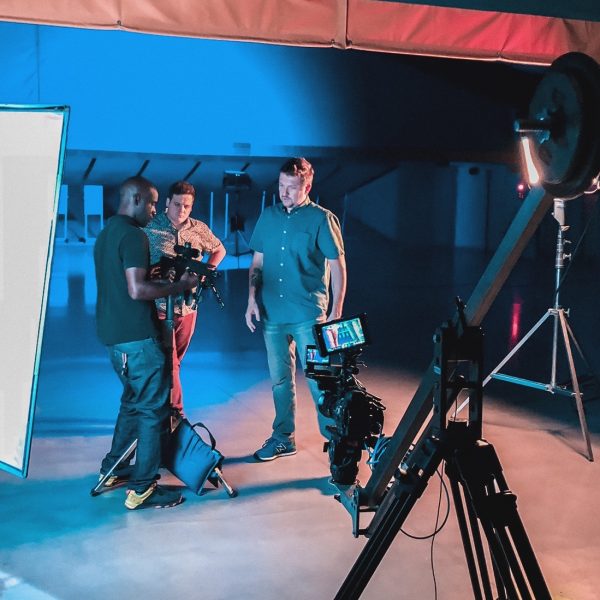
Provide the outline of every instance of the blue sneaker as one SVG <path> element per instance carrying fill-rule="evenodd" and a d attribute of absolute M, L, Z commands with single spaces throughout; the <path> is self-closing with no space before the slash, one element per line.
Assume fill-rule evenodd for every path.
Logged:
<path fill-rule="evenodd" d="M 271 437 L 265 441 L 262 447 L 253 454 L 255 458 L 261 461 L 268 461 L 273 460 L 279 457 L 294 455 L 297 451 L 294 441 L 281 441 Z"/>

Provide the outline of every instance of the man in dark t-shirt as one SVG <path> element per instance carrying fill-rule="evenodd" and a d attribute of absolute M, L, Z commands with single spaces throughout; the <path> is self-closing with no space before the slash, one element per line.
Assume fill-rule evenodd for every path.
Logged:
<path fill-rule="evenodd" d="M 136 461 L 130 476 L 125 505 L 128 509 L 169 507 L 179 504 L 183 499 L 180 493 L 167 490 L 157 485 L 156 481 L 161 459 L 161 442 L 168 429 L 170 378 L 165 354 L 161 342 L 153 300 L 172 294 L 179 294 L 198 285 L 198 279 L 195 275 L 186 273 L 176 282 L 148 280 L 149 252 L 148 240 L 142 229 L 155 216 L 158 193 L 154 185 L 146 179 L 138 176 L 126 180 L 121 187 L 118 213 L 110 219 L 99 235 L 94 248 L 94 258 L 97 286 L 97 331 L 99 338 L 106 346 L 114 369 L 123 385 L 120 407 L 110 450 L 102 462 L 100 476 L 107 472 L 136 438 L 137 440 Z M 105 484 L 115 486 L 121 475 L 116 472 Z"/>

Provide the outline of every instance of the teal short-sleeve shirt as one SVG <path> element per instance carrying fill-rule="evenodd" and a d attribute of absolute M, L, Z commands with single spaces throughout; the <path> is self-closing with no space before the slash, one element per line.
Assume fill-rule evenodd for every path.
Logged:
<path fill-rule="evenodd" d="M 279 204 L 266 208 L 260 216 L 250 241 L 250 248 L 263 254 L 263 271 L 259 302 L 263 318 L 274 323 L 295 323 L 322 318 L 326 313 L 329 301 L 328 291 L 330 275 L 327 259 L 336 259 L 344 254 L 342 235 L 338 219 L 332 212 L 308 201 L 289 213 Z"/>

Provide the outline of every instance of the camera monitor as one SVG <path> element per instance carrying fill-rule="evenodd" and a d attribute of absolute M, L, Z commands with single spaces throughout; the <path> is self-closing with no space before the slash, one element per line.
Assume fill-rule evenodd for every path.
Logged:
<path fill-rule="evenodd" d="M 308 345 L 306 349 L 306 363 L 314 365 L 329 365 L 330 361 L 328 356 L 322 356 L 319 352 L 316 346 Z"/>
<path fill-rule="evenodd" d="M 332 353 L 347 350 L 361 348 L 370 343 L 370 338 L 367 326 L 366 314 L 363 313 L 359 315 L 344 319 L 340 319 L 315 325 L 313 329 L 317 347 L 321 356 L 326 356 Z"/>

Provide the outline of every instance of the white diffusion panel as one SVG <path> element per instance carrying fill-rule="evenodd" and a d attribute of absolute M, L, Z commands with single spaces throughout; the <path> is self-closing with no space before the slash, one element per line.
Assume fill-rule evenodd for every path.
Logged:
<path fill-rule="evenodd" d="M 64 150 L 64 141 L 68 112 L 67 108 L 45 107 L 21 107 L 0 105 L 0 468 L 23 477 L 27 476 L 42 337 L 53 245 L 58 193 Z"/>

